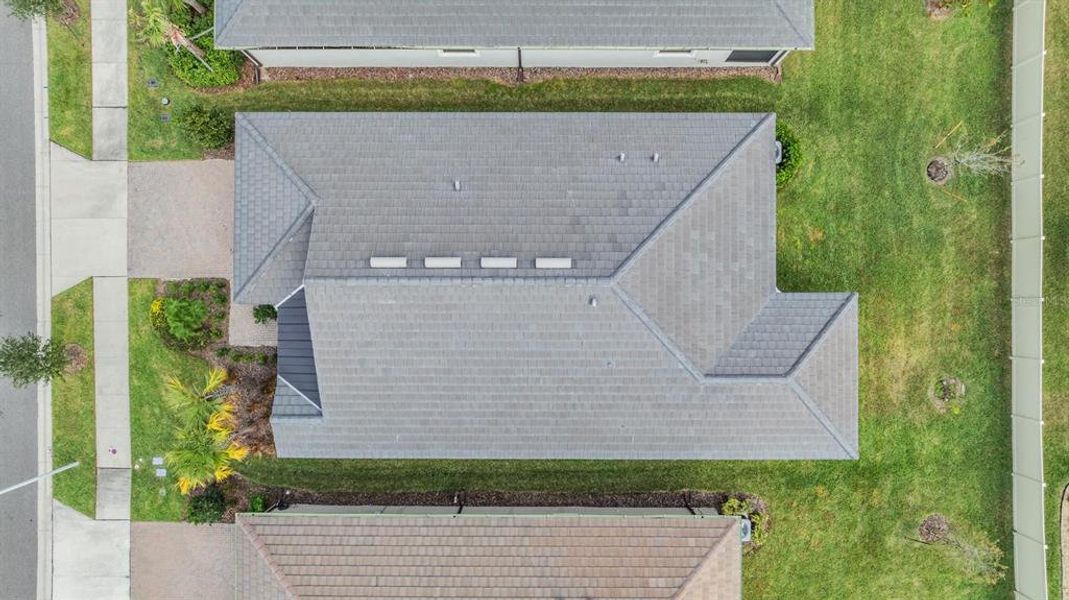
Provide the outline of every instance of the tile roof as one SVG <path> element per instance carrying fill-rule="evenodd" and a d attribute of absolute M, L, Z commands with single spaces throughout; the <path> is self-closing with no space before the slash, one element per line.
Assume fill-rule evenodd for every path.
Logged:
<path fill-rule="evenodd" d="M 243 48 L 266 47 L 537 47 L 757 48 L 761 49 L 812 48 L 814 36 L 814 1 L 810 0 L 602 0 L 582 2 L 568 0 L 221 0 L 216 3 L 216 42 L 220 47 Z"/>
<path fill-rule="evenodd" d="M 238 515 L 236 531 L 238 597 L 258 600 L 316 598 L 381 599 L 479 598 L 507 600 L 546 598 L 614 598 L 702 600 L 741 600 L 741 547 L 738 519 L 721 517 L 529 515 L 525 516 L 407 515 L 301 515 L 273 513 Z"/>
<path fill-rule="evenodd" d="M 856 458 L 857 353 L 855 297 L 849 294 L 780 294 L 775 288 L 774 119 L 769 115 L 665 114 L 486 113 L 358 114 L 238 114 L 238 161 L 269 163 L 237 169 L 236 239 L 252 239 L 252 252 L 235 245 L 235 263 L 272 248 L 243 287 L 275 304 L 288 294 L 283 285 L 263 284 L 276 271 L 295 287 L 304 253 L 301 328 L 280 344 L 280 357 L 315 357 L 304 371 L 314 382 L 322 412 L 295 403 L 291 387 L 280 384 L 273 423 L 280 457 L 605 458 Z M 245 176 L 282 172 L 296 208 L 278 219 L 278 193 Z M 479 258 L 487 256 L 516 256 L 516 269 L 482 269 Z M 407 269 L 380 269 L 369 265 L 372 256 L 407 257 Z M 461 268 L 425 269 L 424 257 L 460 256 Z M 534 269 L 537 257 L 570 257 L 572 269 Z M 256 221 L 289 221 L 295 224 L 266 228 Z M 246 146 L 269 144 L 271 152 L 251 152 Z M 459 193 L 451 182 L 463 172 Z M 292 365 L 280 358 L 282 376 Z M 255 209 L 258 196 L 270 210 Z"/>

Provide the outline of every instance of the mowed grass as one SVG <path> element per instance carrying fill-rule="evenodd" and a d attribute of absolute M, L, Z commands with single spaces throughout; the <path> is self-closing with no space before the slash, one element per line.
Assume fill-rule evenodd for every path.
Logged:
<path fill-rule="evenodd" d="M 1045 105 L 1046 109 L 1044 159 L 1045 163 L 1044 200 L 1043 204 L 1045 241 L 1044 280 L 1044 425 L 1045 467 L 1047 484 L 1046 513 L 1049 582 L 1051 598 L 1060 598 L 1061 564 L 1059 525 L 1062 492 L 1069 483 L 1069 260 L 1069 174 L 1065 171 L 1069 160 L 1069 151 L 1060 144 L 1060 139 L 1069 134 L 1069 56 L 1069 2 L 1050 2 L 1047 8 Z"/>
<path fill-rule="evenodd" d="M 83 156 L 91 158 L 92 150 L 92 110 L 90 7 L 89 0 L 74 0 L 80 10 L 79 18 L 69 25 L 62 24 L 55 17 L 50 17 L 47 23 L 50 138 L 57 143 Z"/>
<path fill-rule="evenodd" d="M 80 466 L 55 476 L 53 480 L 53 495 L 55 499 L 91 517 L 95 516 L 96 481 L 94 355 L 93 318 L 93 279 L 86 280 L 52 298 L 52 340 L 61 344 L 77 344 L 87 351 L 88 365 L 78 373 L 54 380 L 52 386 L 52 460 L 55 468 L 79 460 Z"/>
<path fill-rule="evenodd" d="M 131 279 L 129 285 L 131 435 L 133 464 L 131 518 L 136 521 L 176 521 L 182 519 L 185 503 L 170 473 L 164 478 L 156 478 L 152 457 L 161 457 L 172 445 L 175 421 L 164 401 L 165 381 L 172 376 L 187 381 L 201 381 L 208 366 L 203 360 L 185 353 L 176 351 L 165 346 L 152 327 L 149 315 L 150 306 L 154 298 L 157 279 Z"/>
<path fill-rule="evenodd" d="M 240 110 L 774 110 L 800 133 L 807 157 L 798 178 L 779 193 L 779 286 L 787 291 L 854 290 L 860 292 L 861 460 L 854 462 L 351 461 L 253 460 L 239 467 L 246 476 L 260 482 L 324 490 L 442 490 L 479 489 L 624 492 L 673 489 L 747 490 L 769 500 L 775 525 L 768 545 L 745 560 L 746 598 L 939 599 L 1008 597 L 1012 575 L 995 587 L 976 582 L 939 548 L 912 542 L 917 524 L 930 512 L 944 513 L 962 531 L 983 532 L 1005 550 L 1004 564 L 1012 564 L 1008 371 L 1009 360 L 1008 184 L 1005 179 L 961 176 L 944 190 L 926 184 L 923 174 L 928 157 L 949 150 L 939 142 L 953 129 L 978 141 L 996 137 L 1009 129 L 1009 3 L 975 3 L 970 12 L 936 24 L 923 17 L 922 3 L 831 0 L 818 2 L 818 51 L 792 55 L 780 86 L 751 80 L 695 82 L 565 81 L 514 88 L 479 82 L 266 84 L 240 94 L 178 96 L 181 102 L 202 101 Z M 960 414 L 938 414 L 927 398 L 931 384 L 943 374 L 964 379 L 969 391 Z M 145 158 L 198 150 L 163 135 L 141 137 L 134 143 Z"/>

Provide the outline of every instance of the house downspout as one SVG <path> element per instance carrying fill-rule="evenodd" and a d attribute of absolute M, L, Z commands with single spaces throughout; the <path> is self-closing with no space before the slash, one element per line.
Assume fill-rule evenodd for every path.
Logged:
<path fill-rule="evenodd" d="M 518 84 L 523 84 L 525 80 L 524 70 L 522 58 L 522 48 L 517 47 L 517 59 L 518 63 L 517 80 Z"/>
<path fill-rule="evenodd" d="M 253 77 L 253 83 L 257 84 L 261 83 L 263 64 L 259 61 L 250 53 L 244 49 L 240 51 L 246 59 L 250 61 L 255 67 Z"/>

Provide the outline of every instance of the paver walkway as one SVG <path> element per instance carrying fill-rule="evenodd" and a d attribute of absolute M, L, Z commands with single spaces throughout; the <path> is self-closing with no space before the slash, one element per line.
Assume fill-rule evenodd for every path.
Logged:
<path fill-rule="evenodd" d="M 131 534 L 131 577 L 132 599 L 137 600 L 230 600 L 234 599 L 235 561 L 232 543 L 235 524 L 196 525 L 181 523 L 133 523 Z"/>
<path fill-rule="evenodd" d="M 91 162 L 53 145 L 51 165 L 52 291 L 56 294 L 86 277 L 94 277 L 94 332 L 97 466 L 96 520 L 91 520 L 56 502 L 53 518 L 53 600 L 128 600 L 130 596 L 130 468 L 127 219 L 127 16 L 125 0 L 91 0 L 93 157 Z"/>

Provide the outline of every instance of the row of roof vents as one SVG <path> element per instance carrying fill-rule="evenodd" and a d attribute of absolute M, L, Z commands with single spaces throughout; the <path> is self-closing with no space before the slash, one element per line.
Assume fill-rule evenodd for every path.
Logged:
<path fill-rule="evenodd" d="M 370 261 L 370 267 L 374 269 L 402 269 L 408 267 L 408 257 L 380 256 L 371 256 Z M 450 269 L 461 268 L 462 264 L 461 257 L 455 256 L 443 256 L 439 257 L 427 257 L 423 259 L 423 267 L 429 269 Z M 517 257 L 481 257 L 479 266 L 484 269 L 515 269 L 518 265 Z M 572 269 L 572 259 L 565 257 L 536 257 L 535 262 L 535 269 Z"/>

